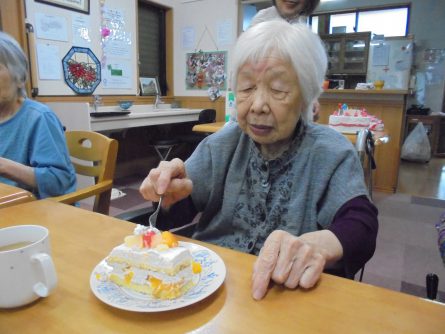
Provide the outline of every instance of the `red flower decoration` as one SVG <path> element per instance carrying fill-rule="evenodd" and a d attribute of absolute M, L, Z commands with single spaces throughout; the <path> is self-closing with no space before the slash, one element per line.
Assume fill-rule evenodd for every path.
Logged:
<path fill-rule="evenodd" d="M 83 62 L 78 62 L 72 59 L 68 60 L 68 79 L 74 84 L 78 87 L 82 89 L 87 89 L 91 88 L 94 84 L 97 76 L 95 67 L 90 64 Z"/>

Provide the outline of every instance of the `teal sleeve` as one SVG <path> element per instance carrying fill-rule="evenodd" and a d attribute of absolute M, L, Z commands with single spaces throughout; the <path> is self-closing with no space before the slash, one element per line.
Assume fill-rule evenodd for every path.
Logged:
<path fill-rule="evenodd" d="M 76 185 L 76 177 L 75 172 L 70 160 L 61 123 L 54 114 L 50 112 L 45 112 L 32 130 L 34 134 L 32 143 L 30 143 L 30 166 L 34 168 L 38 192 L 38 196 L 41 198 L 56 196 L 75 191 Z"/>

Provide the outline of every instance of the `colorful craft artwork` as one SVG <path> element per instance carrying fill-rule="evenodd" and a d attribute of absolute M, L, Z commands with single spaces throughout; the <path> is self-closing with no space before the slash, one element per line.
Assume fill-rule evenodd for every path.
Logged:
<path fill-rule="evenodd" d="M 65 81 L 70 88 L 77 94 L 92 94 L 101 81 L 101 73 L 100 62 L 94 54 L 89 48 L 77 47 L 72 47 L 62 60 Z"/>
<path fill-rule="evenodd" d="M 201 52 L 188 53 L 186 57 L 186 89 L 210 90 L 214 96 L 218 95 L 218 91 L 226 89 L 226 63 L 227 51 Z"/>

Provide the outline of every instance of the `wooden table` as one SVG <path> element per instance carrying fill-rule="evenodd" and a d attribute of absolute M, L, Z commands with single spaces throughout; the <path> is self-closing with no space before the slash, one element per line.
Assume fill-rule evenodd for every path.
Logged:
<path fill-rule="evenodd" d="M 14 205 L 35 200 L 35 197 L 30 192 L 17 187 L 0 182 L 0 209 L 3 208 Z"/>
<path fill-rule="evenodd" d="M 193 126 L 192 130 L 196 132 L 214 133 L 221 129 L 225 124 L 225 122 L 213 122 L 215 123 L 210 123 L 198 124 L 194 126 Z M 384 131 L 373 131 L 374 138 L 377 142 L 377 144 L 380 143 L 378 140 L 384 137 L 386 137 L 389 135 Z M 344 136 L 348 138 L 353 144 L 355 144 L 356 138 L 356 134 L 344 134 Z"/>
<path fill-rule="evenodd" d="M 252 299 L 250 287 L 252 266 L 255 260 L 254 256 L 207 244 L 199 243 L 219 253 L 227 268 L 227 275 L 224 283 L 215 293 L 200 302 L 181 309 L 157 313 L 140 313 L 123 311 L 104 304 L 95 297 L 89 286 L 89 277 L 96 264 L 104 258 L 113 247 L 121 243 L 125 235 L 132 233 L 135 224 L 48 200 L 40 200 L 3 209 L 0 215 L 0 228 L 17 224 L 41 224 L 50 230 L 52 253 L 59 279 L 58 286 L 52 295 L 20 308 L 0 311 L 0 334 L 17 333 L 184 333 L 188 332 L 199 333 L 402 333 L 443 333 L 445 326 L 445 306 L 434 303 L 409 295 L 329 275 L 323 275 L 318 285 L 310 291 L 285 289 L 278 286 L 272 287 L 265 299 L 259 302 Z"/>
<path fill-rule="evenodd" d="M 220 129 L 225 125 L 225 122 L 213 122 L 215 123 L 210 123 L 198 124 L 194 126 L 193 126 L 192 130 L 196 132 L 212 133 L 216 132 Z"/>

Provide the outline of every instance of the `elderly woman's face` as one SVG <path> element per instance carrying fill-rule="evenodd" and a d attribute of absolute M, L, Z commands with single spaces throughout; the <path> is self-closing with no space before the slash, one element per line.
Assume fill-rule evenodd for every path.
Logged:
<path fill-rule="evenodd" d="M 11 75 L 7 67 L 0 63 L 0 107 L 4 107 L 6 105 L 11 105 L 17 101 L 17 96 L 18 86 L 16 82 Z"/>
<path fill-rule="evenodd" d="M 290 62 L 273 56 L 261 59 L 258 63 L 246 63 L 240 68 L 237 78 L 237 117 L 240 128 L 250 136 L 253 140 L 261 145 L 279 145 L 288 143 L 293 133 L 301 114 L 302 106 L 301 94 L 296 74 Z"/>

